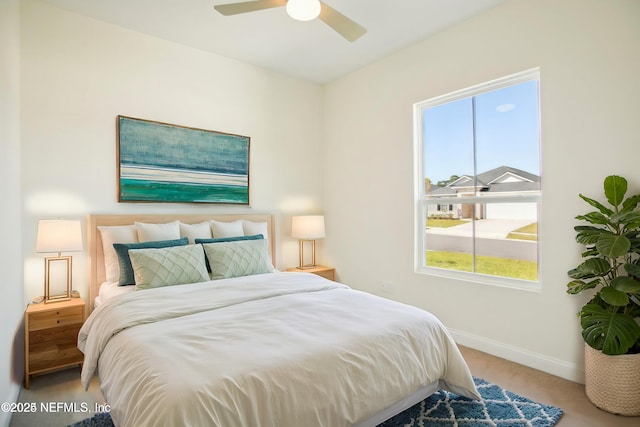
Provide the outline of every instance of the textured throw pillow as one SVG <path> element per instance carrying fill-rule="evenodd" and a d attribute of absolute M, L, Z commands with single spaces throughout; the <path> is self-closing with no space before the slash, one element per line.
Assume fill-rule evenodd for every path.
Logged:
<path fill-rule="evenodd" d="M 138 235 L 138 239 L 140 242 L 149 241 L 154 241 L 176 239 L 180 239 L 180 229 L 179 224 L 181 223 L 177 220 L 172 222 L 161 224 L 135 222 L 134 224 L 137 230 Z"/>
<path fill-rule="evenodd" d="M 131 225 L 126 225 L 122 226 L 98 226 L 102 240 L 106 280 L 108 282 L 117 282 L 119 279 L 119 264 L 118 257 L 113 246 L 114 243 L 129 243 L 138 242 L 137 232 L 135 226 Z"/>
<path fill-rule="evenodd" d="M 216 243 L 225 242 L 229 242 L 247 240 L 255 240 L 265 238 L 261 234 L 257 234 L 259 235 L 245 236 L 228 237 L 222 238 L 200 239 L 195 239 L 195 243 L 198 244 Z M 210 273 L 211 271 L 211 266 L 207 257 L 206 262 L 207 271 Z"/>
<path fill-rule="evenodd" d="M 212 238 L 210 223 L 208 221 L 195 224 L 189 224 L 181 223 L 179 224 L 181 237 L 186 237 L 189 239 L 189 243 L 193 244 L 197 238 Z"/>
<path fill-rule="evenodd" d="M 177 246 L 183 246 L 188 244 L 188 239 L 185 237 L 180 239 L 156 241 L 132 243 L 116 243 L 112 245 L 118 257 L 120 274 L 118 286 L 135 285 L 135 281 L 134 272 L 128 250 L 133 249 L 161 248 Z"/>
<path fill-rule="evenodd" d="M 175 285 L 202 282 L 209 280 L 205 265 L 204 253 L 200 244 L 156 249 L 140 249 L 130 250 L 129 253 L 133 267 L 136 285 L 136 290 Z"/>
<path fill-rule="evenodd" d="M 239 236 L 243 236 L 244 232 L 242 222 L 239 220 L 231 222 L 222 222 L 213 220 L 209 223 L 211 223 L 211 230 L 214 238 L 234 237 Z"/>
<path fill-rule="evenodd" d="M 274 272 L 269 259 L 267 241 L 263 239 L 256 240 L 245 240 L 230 242 L 226 242 L 203 244 L 207 258 L 211 267 L 211 274 L 210 276 L 212 280 Z"/>

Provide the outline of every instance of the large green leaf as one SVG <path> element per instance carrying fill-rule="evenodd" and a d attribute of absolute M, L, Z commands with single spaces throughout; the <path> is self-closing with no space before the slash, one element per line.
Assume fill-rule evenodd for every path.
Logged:
<path fill-rule="evenodd" d="M 591 205 L 596 208 L 601 212 L 606 215 L 610 215 L 614 213 L 614 211 L 606 207 L 599 202 L 593 199 L 587 197 L 581 194 L 578 196 Z"/>
<path fill-rule="evenodd" d="M 627 230 L 632 230 L 630 231 L 638 233 L 640 226 L 640 212 L 636 211 L 631 214 L 633 214 L 625 224 Z"/>
<path fill-rule="evenodd" d="M 630 239 L 631 243 L 630 253 L 635 253 L 640 255 L 640 239 L 638 239 L 632 238 L 634 239 Z"/>
<path fill-rule="evenodd" d="M 599 254 L 595 248 L 596 247 L 588 247 L 590 248 L 586 248 L 585 251 L 582 252 L 581 256 L 584 258 L 595 256 L 598 256 Z"/>
<path fill-rule="evenodd" d="M 624 276 L 620 276 L 615 278 L 611 282 L 611 286 L 615 289 L 621 292 L 635 294 L 640 294 L 640 281 L 635 280 L 631 277 Z M 633 264 L 625 264 L 625 270 L 628 268 L 626 267 Z"/>
<path fill-rule="evenodd" d="M 637 277 L 635 278 L 640 278 L 640 266 L 634 263 L 628 263 L 624 265 L 624 267 L 625 271 L 632 276 Z"/>
<path fill-rule="evenodd" d="M 593 224 L 601 224 L 605 225 L 610 223 L 609 217 L 604 215 L 599 212 L 591 212 L 584 215 L 580 215 L 575 217 L 577 219 L 582 221 L 586 221 Z"/>
<path fill-rule="evenodd" d="M 627 294 L 616 289 L 611 286 L 606 286 L 601 289 L 599 293 L 600 298 L 605 302 L 610 305 L 616 307 L 623 307 L 629 304 L 629 298 Z"/>
<path fill-rule="evenodd" d="M 607 199 L 609 203 L 613 206 L 619 206 L 623 202 L 627 189 L 627 180 L 621 176 L 612 175 L 605 178 L 604 183 L 604 192 Z"/>
<path fill-rule="evenodd" d="M 587 282 L 580 280 L 574 280 L 567 284 L 567 294 L 578 294 L 585 290 L 595 288 L 600 282 L 600 280 L 594 280 Z"/>
<path fill-rule="evenodd" d="M 640 327 L 631 316 L 606 309 L 596 304 L 591 303 L 585 305 L 580 313 L 583 337 L 588 344 L 595 349 L 601 350 L 606 354 L 612 355 L 625 354 L 640 338 Z"/>
<path fill-rule="evenodd" d="M 623 202 L 623 207 L 621 211 L 623 212 L 632 211 L 636 208 L 637 204 L 640 203 L 640 193 L 639 195 L 635 195 L 628 198 Z"/>
<path fill-rule="evenodd" d="M 577 232 L 586 232 L 599 233 L 603 233 L 614 234 L 606 228 L 597 227 L 593 226 L 581 225 L 577 225 L 579 226 L 574 226 L 574 230 Z"/>
<path fill-rule="evenodd" d="M 593 246 L 586 248 L 582 253 L 582 258 L 587 258 L 591 256 L 596 256 L 600 255 L 596 249 L 595 246 Z"/>
<path fill-rule="evenodd" d="M 611 215 L 610 219 L 610 223 L 615 224 L 619 224 L 623 226 L 628 230 L 632 230 L 637 229 L 640 225 L 640 211 L 633 211 L 631 212 L 624 212 L 618 213 Z"/>
<path fill-rule="evenodd" d="M 596 248 L 601 255 L 611 258 L 616 258 L 625 255 L 629 250 L 631 246 L 631 243 L 628 238 L 623 235 L 602 234 L 596 243 Z"/>
<path fill-rule="evenodd" d="M 611 266 L 608 261 L 602 258 L 591 258 L 586 260 L 575 268 L 571 270 L 567 273 L 571 278 L 576 279 L 581 279 L 606 276 L 605 275 L 611 270 Z"/>
<path fill-rule="evenodd" d="M 602 234 L 609 234 L 614 235 L 609 230 L 602 228 L 595 227 L 591 226 L 575 226 L 574 229 L 577 232 L 576 237 L 576 242 L 586 245 L 595 243 Z"/>

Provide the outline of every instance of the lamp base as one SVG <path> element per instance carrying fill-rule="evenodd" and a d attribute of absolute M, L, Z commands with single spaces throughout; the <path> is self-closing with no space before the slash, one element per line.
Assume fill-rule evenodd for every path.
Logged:
<path fill-rule="evenodd" d="M 300 256 L 298 269 L 309 269 L 314 268 L 316 267 L 315 254 L 315 240 L 308 240 L 302 239 L 299 244 L 300 246 Z M 309 264 L 304 264 L 304 242 L 311 242 L 312 254 L 312 262 Z"/>
<path fill-rule="evenodd" d="M 70 300 L 71 298 L 72 256 L 62 256 L 58 255 L 57 257 L 45 257 L 45 272 L 44 295 L 44 303 L 49 303 Z M 52 294 L 51 289 L 52 276 L 59 280 L 54 280 L 54 282 L 63 282 L 63 277 L 66 278 L 66 287 L 63 293 Z"/>

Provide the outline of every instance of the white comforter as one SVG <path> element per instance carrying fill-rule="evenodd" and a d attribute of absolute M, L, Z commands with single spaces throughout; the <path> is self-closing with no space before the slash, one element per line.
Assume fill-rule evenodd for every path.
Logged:
<path fill-rule="evenodd" d="M 332 427 L 349 426 L 382 410 L 425 385 L 439 381 L 442 388 L 471 397 L 477 396 L 471 375 L 455 344 L 442 324 L 431 313 L 351 289 L 346 286 L 307 273 L 274 273 L 232 279 L 140 291 L 111 298 L 93 312 L 79 333 L 79 348 L 86 354 L 81 379 L 86 389 L 98 366 L 102 392 L 111 407 L 111 414 L 116 426 L 253 426 L 321 426 Z"/>

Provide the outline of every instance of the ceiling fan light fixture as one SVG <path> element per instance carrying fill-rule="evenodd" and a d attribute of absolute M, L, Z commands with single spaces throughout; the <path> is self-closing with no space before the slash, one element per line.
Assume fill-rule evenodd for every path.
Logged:
<path fill-rule="evenodd" d="M 287 14 L 292 18 L 301 21 L 309 21 L 314 19 L 318 17 L 320 13 L 321 9 L 321 5 L 319 0 L 288 0 L 286 7 Z"/>

